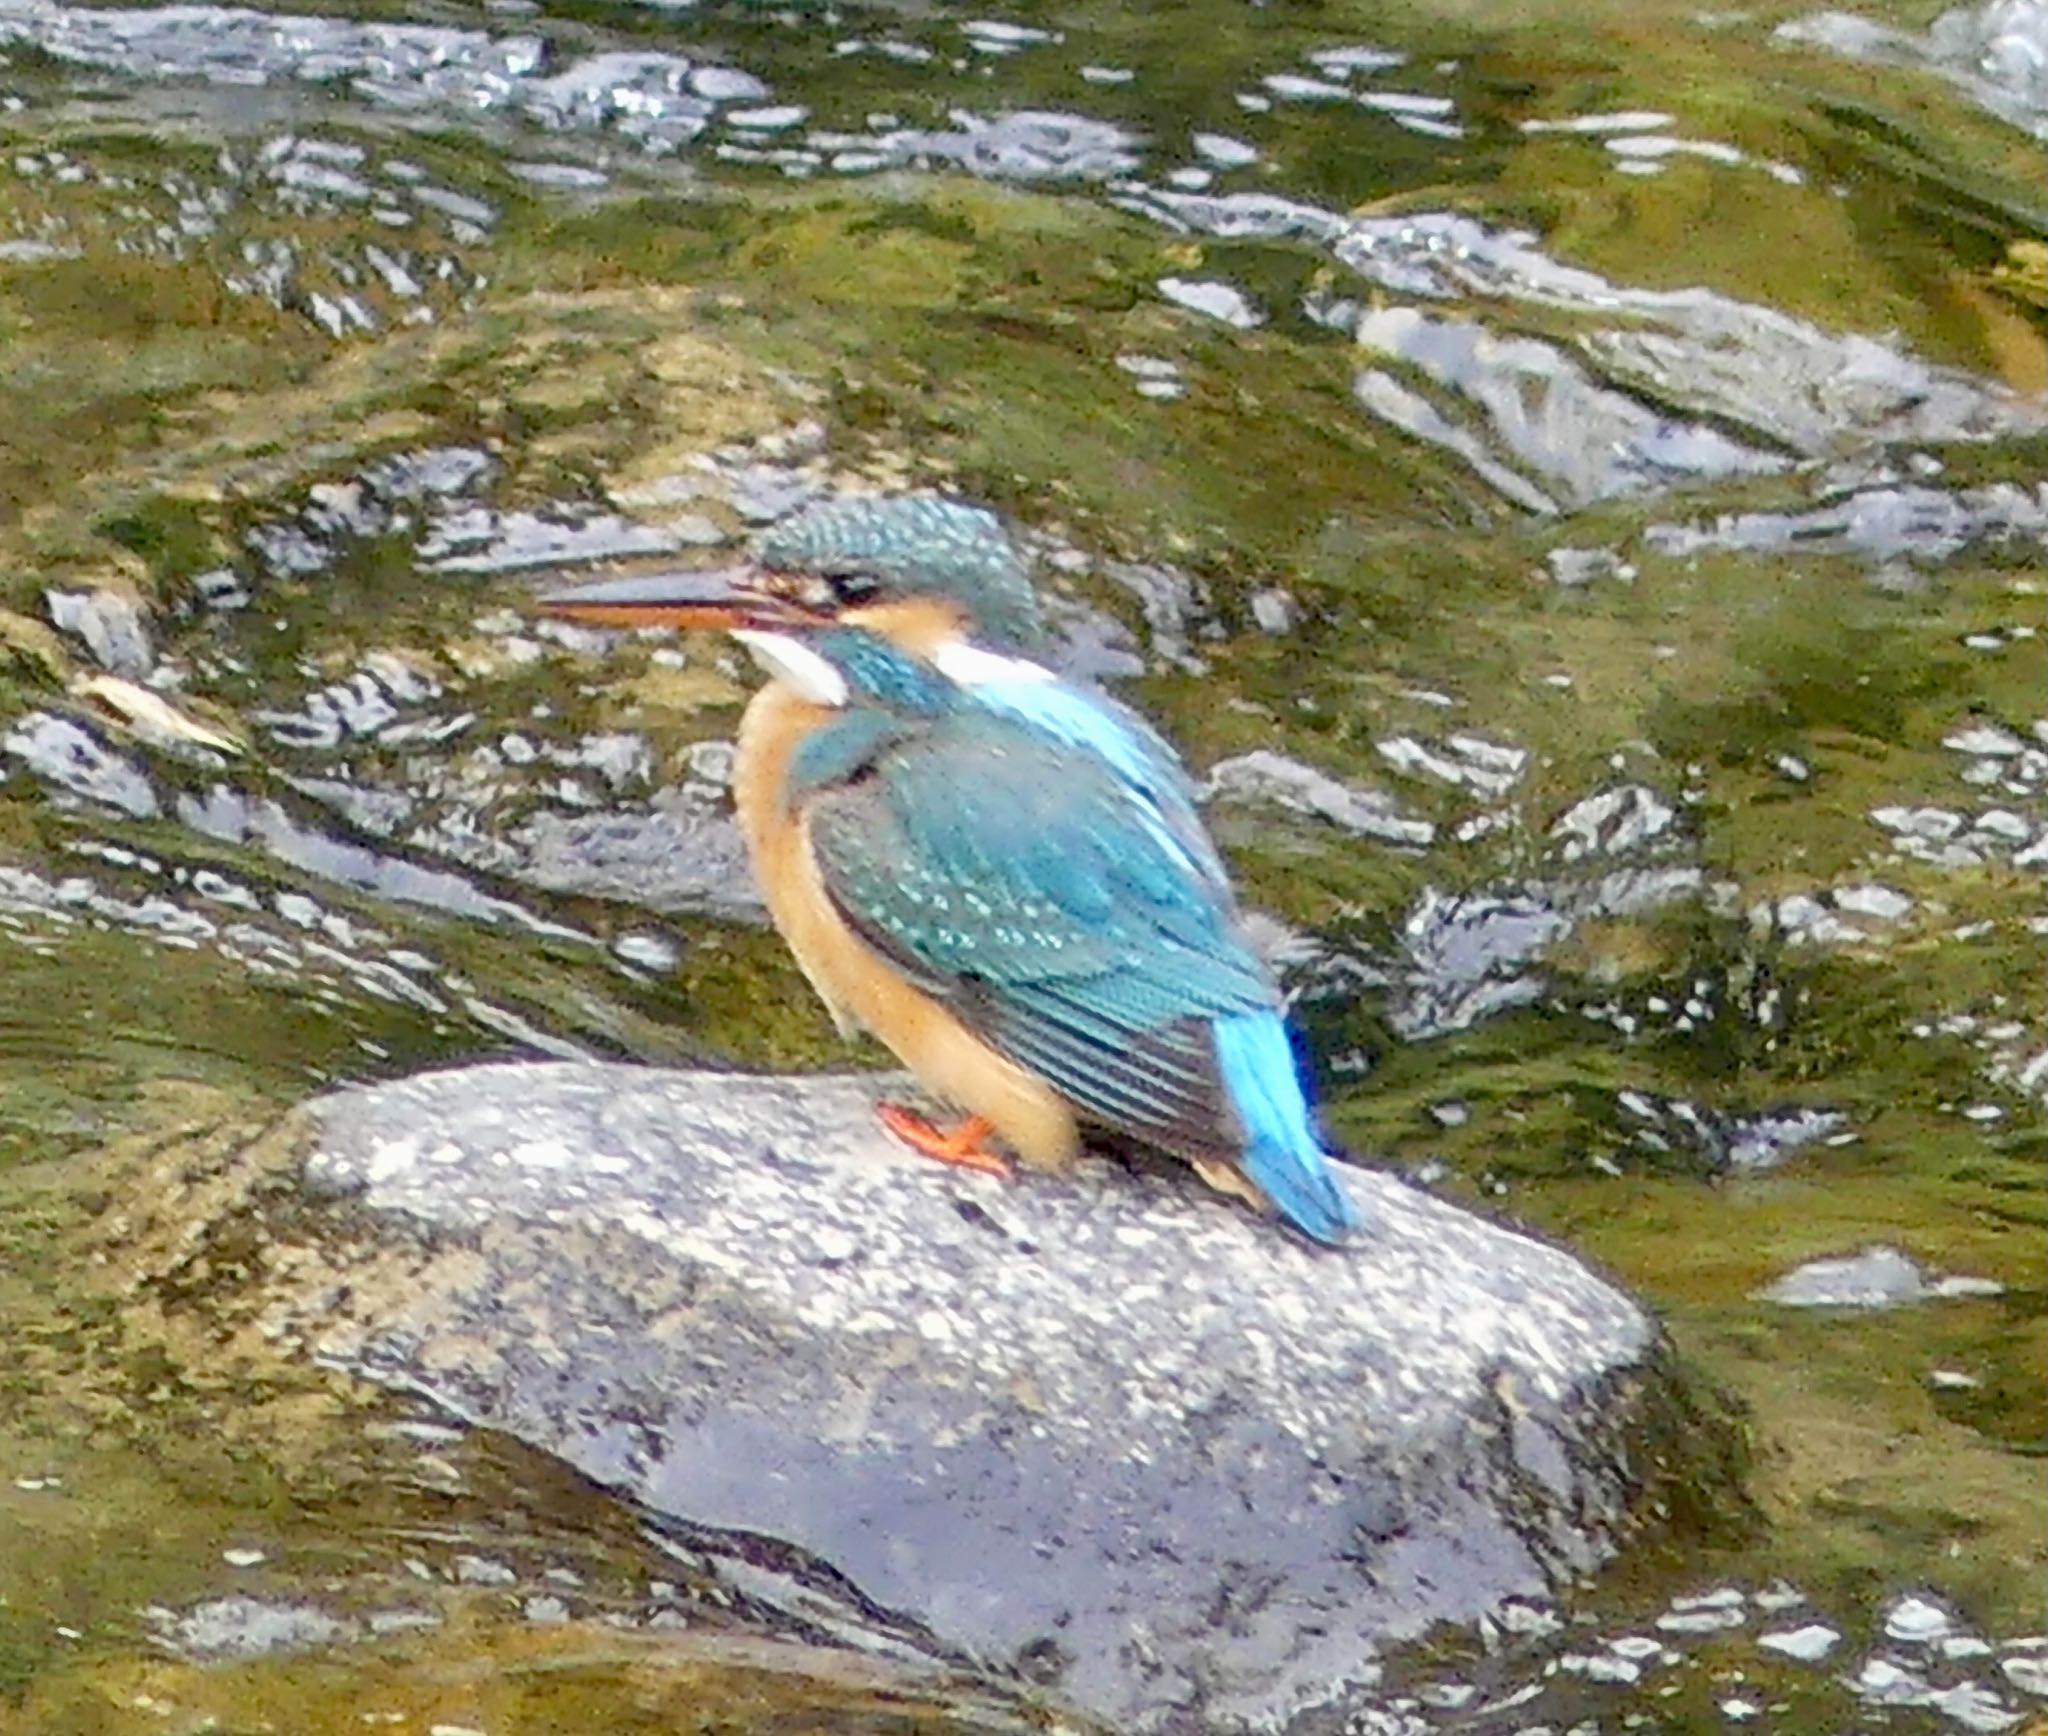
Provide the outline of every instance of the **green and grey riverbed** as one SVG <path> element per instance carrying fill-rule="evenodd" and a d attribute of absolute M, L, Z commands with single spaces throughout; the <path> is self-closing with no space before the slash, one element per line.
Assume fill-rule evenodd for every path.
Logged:
<path fill-rule="evenodd" d="M 232 1261 L 178 1293 L 135 1281 L 110 1223 L 136 1189 L 239 1145 L 318 1089 L 474 1059 L 545 1054 L 799 1070 L 874 1060 L 839 1041 L 745 895 L 722 802 L 725 753 L 749 676 L 720 645 L 542 627 L 524 609 L 537 573 L 721 547 L 831 489 L 941 487 L 995 503 L 1020 527 L 1070 639 L 1184 748 L 1297 999 L 1334 1132 L 1364 1157 L 1568 1244 L 1647 1299 L 1745 1444 L 1745 1490 L 1511 1631 L 1448 1637 L 1388 1666 L 1388 1728 L 2032 1729 L 2043 1716 L 2048 1420 L 2048 560 L 2048 102 L 2018 74 L 2039 10 L 1890 5 L 1859 29 L 1791 7 L 1269 4 L 790 7 L 564 2 L 300 18 L 0 7 L 0 1315 L 0 1729 L 1041 1729 L 1059 1717 L 1025 1693 L 864 1656 L 797 1631 L 702 1550 L 512 1442 L 281 1358 L 236 1328 Z M 1804 1265 L 1896 1249 L 1832 1280 L 1872 1305 L 1794 1306 L 1765 1294 Z M 1757 1642 L 1812 1625 L 1838 1636 L 1812 1658 Z"/>

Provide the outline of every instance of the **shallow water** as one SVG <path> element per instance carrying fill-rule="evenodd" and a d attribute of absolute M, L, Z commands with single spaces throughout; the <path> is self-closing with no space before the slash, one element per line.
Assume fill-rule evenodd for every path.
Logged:
<path fill-rule="evenodd" d="M 495 1442 L 319 1376 L 231 1358 L 166 1297 L 137 1302 L 92 1263 L 94 1228 L 150 1154 L 241 1136 L 319 1085 L 489 1055 L 597 1055 L 787 1066 L 849 1061 L 738 882 L 723 788 L 742 671 L 722 648 L 538 625 L 523 608 L 535 575 L 582 562 L 721 546 L 832 488 L 946 485 L 1001 503 L 1031 536 L 1075 656 L 1159 716 L 1214 785 L 1212 813 L 1297 995 L 1335 1127 L 1358 1151 L 1567 1239 L 1652 1299 L 1695 1368 L 1747 1411 L 1756 1517 L 1608 1575 L 1576 1605 L 1393 1666 L 1416 1728 L 1760 1718 L 1778 1728 L 2015 1728 L 2042 1715 L 2041 1453 L 2048 1449 L 2048 908 L 2047 313 L 2040 8 L 1870 10 L 1307 5 L 1043 9 L 501 3 L 425 19 L 0 4 L 0 769 L 0 1723 L 36 1730 L 278 1726 L 633 1727 L 710 1705 L 736 1727 L 1004 1728 L 1031 1713 L 922 1659 L 832 1652 L 768 1569 L 684 1542 Z M 1895 1248 L 1793 1285 L 1820 1309 L 1767 1299 L 1798 1267 Z"/>

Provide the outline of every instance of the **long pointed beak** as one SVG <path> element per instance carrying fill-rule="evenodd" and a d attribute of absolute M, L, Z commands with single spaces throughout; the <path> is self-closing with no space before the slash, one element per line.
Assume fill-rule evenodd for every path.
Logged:
<path fill-rule="evenodd" d="M 724 568 L 677 570 L 540 593 L 535 602 L 548 615 L 609 627 L 665 626 L 682 629 L 724 629 L 808 622 L 818 618 L 793 601 L 768 590 L 762 569 L 749 563 Z"/>

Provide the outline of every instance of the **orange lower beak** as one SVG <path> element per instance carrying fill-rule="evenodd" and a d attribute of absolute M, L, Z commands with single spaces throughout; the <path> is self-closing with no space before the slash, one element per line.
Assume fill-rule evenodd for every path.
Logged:
<path fill-rule="evenodd" d="M 768 591 L 761 568 L 744 564 L 726 568 L 674 571 L 543 593 L 535 600 L 540 611 L 548 615 L 606 627 L 662 626 L 680 629 L 725 629 L 813 622 L 820 619 L 793 600 Z"/>

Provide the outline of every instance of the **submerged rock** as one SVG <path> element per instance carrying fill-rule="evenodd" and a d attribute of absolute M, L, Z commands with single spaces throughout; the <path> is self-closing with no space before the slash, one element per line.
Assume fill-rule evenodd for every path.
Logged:
<path fill-rule="evenodd" d="M 517 854 L 503 869 L 518 879 L 550 891 L 622 900 L 656 911 L 711 911 L 723 916 L 759 920 L 763 908 L 746 865 L 744 842 L 729 809 L 714 806 L 698 783 L 658 791 L 642 812 L 606 811 L 587 815 L 535 814 L 507 839 Z"/>
<path fill-rule="evenodd" d="M 1920 1264 L 1895 1247 L 1874 1244 L 1851 1256 L 1810 1260 L 1757 1293 L 1762 1299 L 1792 1307 L 1886 1309 L 1931 1299 L 1978 1298 L 2002 1294 L 2002 1286 L 1995 1281 L 1971 1276 L 1931 1277 Z"/>
<path fill-rule="evenodd" d="M 1705 523 L 1653 523 L 1644 534 L 1644 545 L 1660 554 L 1682 559 L 1716 548 L 1808 557 L 1821 552 L 1854 554 L 1882 567 L 1904 562 L 1939 564 L 1980 543 L 2006 546 L 2040 542 L 2048 533 L 2048 485 L 2028 489 L 2004 483 L 1954 491 L 1921 485 L 1893 485 L 1863 489 L 1802 512 L 1756 511 L 1722 514 Z"/>
<path fill-rule="evenodd" d="M 143 1612 L 159 1643 L 169 1651 L 191 1658 L 255 1657 L 278 1651 L 332 1644 L 352 1635 L 352 1626 L 311 1605 L 271 1603 L 247 1595 L 212 1599 L 180 1614 L 155 1605 Z"/>
<path fill-rule="evenodd" d="M 134 600 L 110 589 L 74 593 L 52 588 L 45 593 L 45 603 L 55 627 L 82 639 L 99 665 L 110 673 L 137 679 L 147 674 L 155 660 L 146 615 Z"/>
<path fill-rule="evenodd" d="M 1818 45 L 1854 58 L 1886 64 L 1929 67 L 1950 77 L 1984 108 L 2040 137 L 2048 137 L 2048 6 L 2041 0 L 1987 0 L 1981 5 L 1955 7 L 1938 16 L 1922 38 L 1844 12 L 1825 11 L 1780 25 L 1776 33 L 1780 40 Z"/>
<path fill-rule="evenodd" d="M 1204 785 L 1207 796 L 1271 802 L 1274 806 L 1322 819 L 1346 832 L 1396 844 L 1425 847 L 1435 839 L 1434 824 L 1405 815 L 1393 798 L 1381 791 L 1349 785 L 1286 756 L 1262 748 L 1216 764 Z"/>
<path fill-rule="evenodd" d="M 94 732 L 75 720 L 38 710 L 20 718 L 0 741 L 0 751 L 20 762 L 53 790 L 141 819 L 153 818 L 161 809 L 157 793 L 147 774 L 130 760 L 113 750 Z"/>
<path fill-rule="evenodd" d="M 1711 1490 L 1715 1431 L 1684 1423 L 1682 1469 L 1668 1452 L 1682 1408 L 1645 1313 L 1569 1257 L 1369 1171 L 1346 1172 L 1379 1232 L 1344 1253 L 1311 1249 L 1175 1171 L 1136 1171 L 1102 1160 L 1006 1186 L 908 1156 L 875 1128 L 871 1079 L 759 1077 L 536 1063 L 477 1067 L 334 1093 L 304 1110 L 293 1162 L 325 1212 L 296 1207 L 265 1227 L 260 1332 L 505 1429 L 691 1525 L 759 1538 L 805 1562 L 810 1614 L 1025 1678 L 1125 1730 L 1275 1729 L 1368 1692 L 1381 1642 L 1481 1616 L 1607 1558 L 1679 1475 Z"/>

